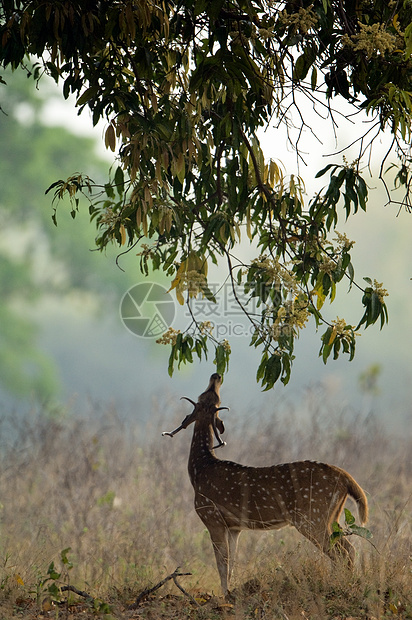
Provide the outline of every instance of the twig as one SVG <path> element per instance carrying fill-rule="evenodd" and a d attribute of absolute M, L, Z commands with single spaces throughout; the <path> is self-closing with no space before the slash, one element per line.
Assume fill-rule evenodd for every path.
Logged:
<path fill-rule="evenodd" d="M 178 573 L 172 577 L 173 580 L 178 589 L 186 596 L 197 606 L 199 606 L 199 604 L 192 595 L 191 595 L 186 591 L 184 589 L 177 581 L 177 576 L 180 576 L 191 575 L 191 573 L 187 573 L 181 574 Z"/>
<path fill-rule="evenodd" d="M 89 602 L 94 605 L 95 600 L 91 595 L 84 591 L 80 590 L 74 586 L 70 585 L 66 585 L 61 587 L 61 591 L 71 591 L 78 595 L 83 597 L 84 598 Z"/>
<path fill-rule="evenodd" d="M 177 567 L 174 572 L 166 577 L 153 587 L 143 590 L 137 597 L 134 603 L 129 606 L 127 610 L 133 610 L 137 608 L 142 600 L 157 590 L 161 587 L 168 581 L 172 579 L 180 591 L 191 600 L 197 605 L 198 605 L 197 601 L 188 593 L 183 589 L 177 581 L 177 577 L 191 575 L 191 573 L 178 573 L 180 567 Z"/>

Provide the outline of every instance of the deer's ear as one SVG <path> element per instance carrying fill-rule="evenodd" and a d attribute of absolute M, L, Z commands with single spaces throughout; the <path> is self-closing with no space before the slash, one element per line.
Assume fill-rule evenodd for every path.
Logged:
<path fill-rule="evenodd" d="M 219 432 L 222 434 L 224 433 L 225 429 L 223 421 L 217 416 L 216 417 L 216 426 Z"/>

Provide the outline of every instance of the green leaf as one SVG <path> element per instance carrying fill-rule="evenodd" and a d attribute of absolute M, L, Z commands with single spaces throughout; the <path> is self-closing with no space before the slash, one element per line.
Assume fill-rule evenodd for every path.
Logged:
<path fill-rule="evenodd" d="M 202 293 L 207 300 L 211 302 L 216 304 L 217 302 L 216 298 L 208 287 L 204 282 L 200 282 L 200 286 Z"/>
<path fill-rule="evenodd" d="M 332 350 L 333 345 L 323 345 L 322 350 L 322 358 L 325 365 Z"/>
<path fill-rule="evenodd" d="M 405 45 L 405 49 L 404 54 L 405 60 L 408 60 L 412 54 L 412 21 L 405 29 L 404 35 Z"/>
<path fill-rule="evenodd" d="M 306 66 L 306 61 L 305 54 L 302 54 L 302 55 L 298 57 L 295 63 L 293 73 L 293 79 L 297 81 L 304 79 L 307 73 L 309 67 Z"/>
<path fill-rule="evenodd" d="M 51 562 L 48 568 L 47 573 L 49 579 L 56 580 L 60 578 L 61 574 L 55 570 L 55 567 L 54 562 Z"/>
<path fill-rule="evenodd" d="M 62 563 L 66 566 L 67 569 L 69 569 L 73 568 L 73 564 L 72 563 L 68 558 L 68 554 L 71 550 L 71 547 L 67 547 L 61 551 L 60 555 Z"/>
<path fill-rule="evenodd" d="M 315 91 L 317 84 L 317 71 L 316 67 L 314 67 L 312 68 L 311 81 L 311 87 L 312 91 Z"/>
<path fill-rule="evenodd" d="M 228 366 L 229 360 L 229 354 L 226 348 L 222 344 L 217 344 L 215 352 L 215 356 L 216 372 L 219 374 L 224 375 Z"/>
<path fill-rule="evenodd" d="M 115 193 L 113 187 L 111 183 L 108 183 L 104 185 L 105 192 L 108 198 L 113 199 L 115 198 Z"/>
<path fill-rule="evenodd" d="M 346 508 L 344 508 L 345 522 L 346 524 L 350 526 L 354 524 L 355 522 L 355 518 L 351 512 Z"/>
<path fill-rule="evenodd" d="M 274 354 L 267 360 L 264 366 L 264 373 L 262 381 L 262 386 L 265 386 L 263 391 L 266 391 L 272 388 L 273 386 L 279 378 L 282 370 L 282 366 L 281 359 L 279 354 Z"/>
<path fill-rule="evenodd" d="M 342 340 L 341 342 L 340 338 L 336 338 L 334 341 L 333 346 L 333 359 L 336 360 L 338 359 L 341 345 Z"/>
<path fill-rule="evenodd" d="M 123 170 L 121 166 L 118 166 L 115 173 L 114 180 L 118 195 L 121 197 L 123 195 L 124 189 L 124 174 Z"/>
<path fill-rule="evenodd" d="M 59 600 L 60 596 L 60 589 L 56 583 L 52 581 L 47 587 L 47 591 L 50 596 L 55 600 Z"/>
<path fill-rule="evenodd" d="M 315 174 L 315 178 L 319 178 L 332 168 L 334 168 L 336 171 L 337 166 L 334 164 L 329 164 Z"/>
<path fill-rule="evenodd" d="M 335 522 L 333 522 L 331 528 L 332 526 L 332 531 L 329 538 L 329 544 L 331 548 L 340 540 L 342 539 L 345 534 L 339 523 Z"/>
<path fill-rule="evenodd" d="M 265 351 L 262 356 L 261 361 L 258 368 L 256 376 L 256 380 L 259 381 L 264 378 L 266 363 L 267 363 L 268 355 L 267 351 Z M 252 338 L 256 335 L 256 339 L 259 334 L 258 330 L 256 330 Z"/>
<path fill-rule="evenodd" d="M 81 96 L 77 99 L 76 104 L 78 107 L 85 105 L 90 100 L 94 97 L 95 97 L 99 90 L 99 86 L 93 86 L 86 89 Z"/>
<path fill-rule="evenodd" d="M 173 376 L 174 368 L 174 364 L 177 359 L 178 353 L 178 349 L 175 343 L 173 346 L 172 344 L 172 349 L 169 358 L 168 369 L 168 373 L 171 378 Z"/>
<path fill-rule="evenodd" d="M 362 526 L 359 526 L 355 524 L 354 524 L 350 526 L 352 533 L 357 535 L 367 540 L 369 540 L 374 537 L 373 536 L 372 532 L 367 528 Z"/>
<path fill-rule="evenodd" d="M 290 379 L 291 373 L 292 361 L 294 360 L 294 356 L 285 352 L 282 357 L 282 373 L 281 382 L 285 385 L 287 385 Z"/>

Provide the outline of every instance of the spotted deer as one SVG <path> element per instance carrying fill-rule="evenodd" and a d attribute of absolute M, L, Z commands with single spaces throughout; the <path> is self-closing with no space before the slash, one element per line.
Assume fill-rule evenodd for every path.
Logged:
<path fill-rule="evenodd" d="M 290 524 L 333 559 L 342 554 L 352 565 L 354 557 L 354 548 L 344 536 L 332 548 L 330 544 L 331 526 L 339 517 L 349 494 L 357 504 L 361 522 L 366 523 L 368 515 L 368 506 L 364 491 L 346 471 L 335 466 L 311 461 L 300 461 L 264 467 L 250 467 L 217 458 L 213 450 L 225 444 L 220 437 L 225 428 L 217 412 L 228 407 L 220 407 L 220 396 L 221 376 L 216 373 L 211 376 L 208 388 L 199 396 L 197 404 L 189 398 L 183 397 L 194 405 L 194 409 L 174 431 L 162 433 L 171 437 L 194 422 L 194 428 L 188 464 L 189 476 L 195 492 L 194 504 L 197 513 L 209 531 L 214 550 L 223 593 L 227 597 L 240 532 L 245 529 L 258 530 L 279 529 Z M 214 437 L 218 443 L 214 446 Z"/>

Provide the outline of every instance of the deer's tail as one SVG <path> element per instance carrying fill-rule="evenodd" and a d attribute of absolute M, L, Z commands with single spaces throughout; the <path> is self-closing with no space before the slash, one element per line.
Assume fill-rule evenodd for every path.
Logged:
<path fill-rule="evenodd" d="M 348 474 L 347 482 L 347 486 L 348 494 L 355 500 L 358 509 L 360 521 L 362 525 L 366 523 L 368 519 L 368 502 L 365 493 L 358 483 Z"/>

